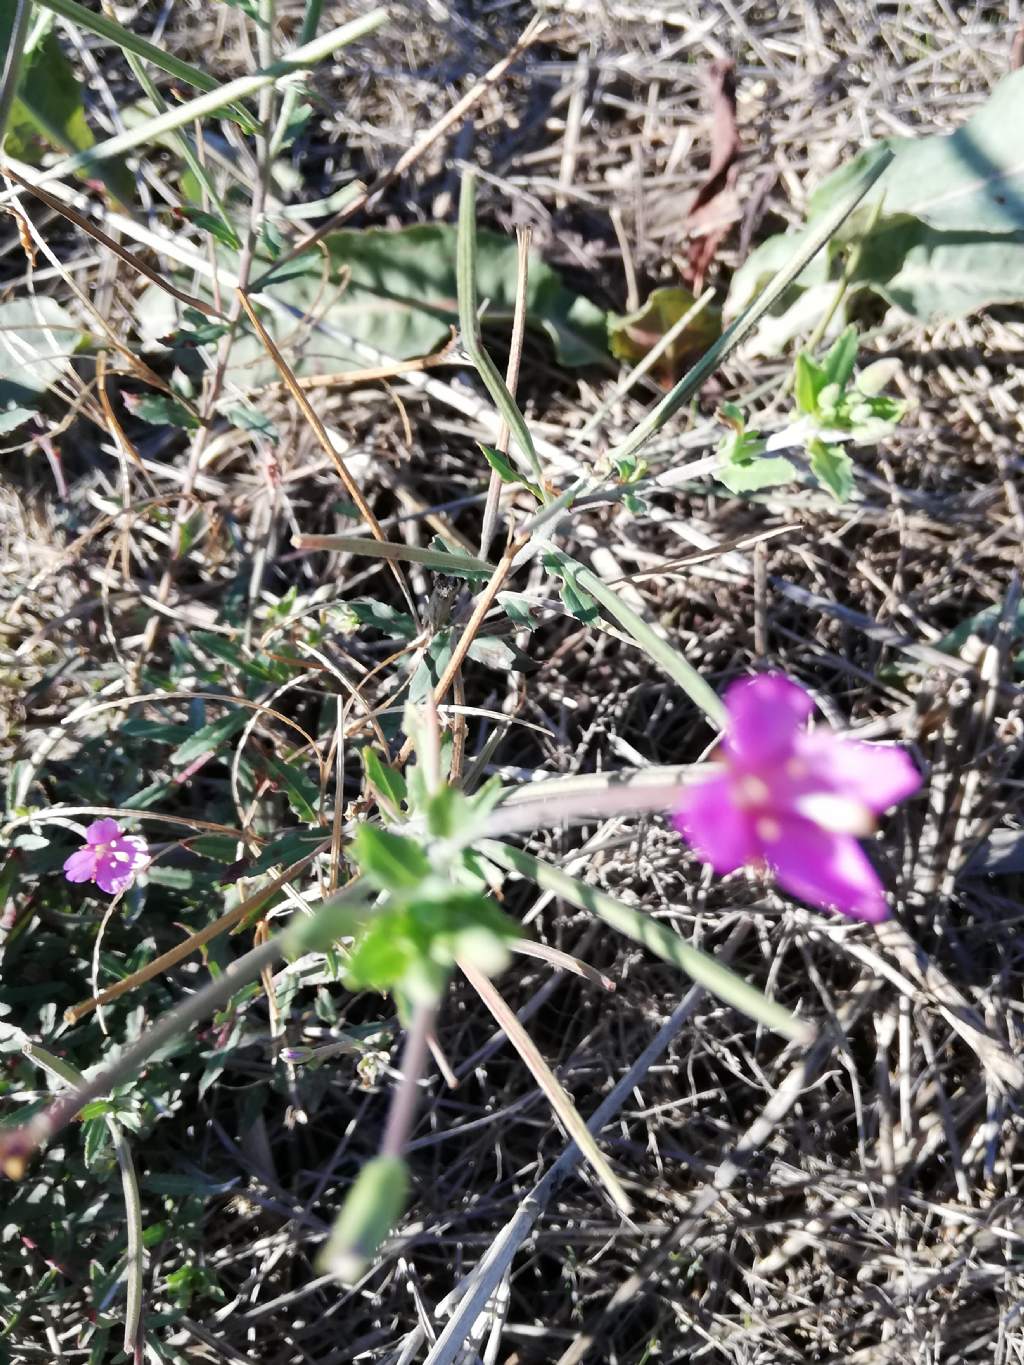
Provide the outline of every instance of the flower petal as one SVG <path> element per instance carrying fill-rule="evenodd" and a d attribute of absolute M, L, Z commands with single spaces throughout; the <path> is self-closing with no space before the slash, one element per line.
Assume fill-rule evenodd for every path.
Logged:
<path fill-rule="evenodd" d="M 88 844 L 93 845 L 107 843 L 121 835 L 121 828 L 115 819 L 108 817 L 91 823 L 86 830 L 86 839 Z"/>
<path fill-rule="evenodd" d="M 84 882 L 93 879 L 96 867 L 96 855 L 91 847 L 87 846 L 72 853 L 65 861 L 63 865 L 64 873 L 67 880 L 74 883 Z"/>
<path fill-rule="evenodd" d="M 134 875 L 134 865 L 129 854 L 106 854 L 98 859 L 96 865 L 95 880 L 100 889 L 109 894 L 116 894 L 126 889 L 132 882 Z"/>
<path fill-rule="evenodd" d="M 806 690 L 782 675 L 768 674 L 734 683 L 728 688 L 724 699 L 729 718 L 726 751 L 746 767 L 757 767 L 778 762 L 790 752 L 803 725 L 814 709 L 814 701 Z"/>
<path fill-rule="evenodd" d="M 798 737 L 796 755 L 805 762 L 824 788 L 861 801 L 876 815 L 915 793 L 921 787 L 922 777 L 907 752 L 898 747 L 837 738 L 825 730 Z"/>
<path fill-rule="evenodd" d="M 128 858 L 130 865 L 134 868 L 141 866 L 148 858 L 148 849 L 145 839 L 139 836 L 121 836 L 111 841 L 108 847 L 110 852 L 122 855 Z"/>
<path fill-rule="evenodd" d="M 748 813 L 736 805 L 729 776 L 723 773 L 686 785 L 683 789 L 673 815 L 674 826 L 687 840 L 702 859 L 710 863 L 717 873 L 724 874 L 756 859 L 759 852 Z"/>
<path fill-rule="evenodd" d="M 787 816 L 774 821 L 773 838 L 763 840 L 762 849 L 766 860 L 775 870 L 780 885 L 792 895 L 822 909 L 836 909 L 847 915 L 871 922 L 885 920 L 889 912 L 882 883 L 857 841 L 849 835 L 833 834 L 800 817 Z"/>

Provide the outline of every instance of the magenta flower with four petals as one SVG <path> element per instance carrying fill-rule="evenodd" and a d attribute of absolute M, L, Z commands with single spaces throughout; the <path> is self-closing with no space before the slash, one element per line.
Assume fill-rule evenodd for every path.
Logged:
<path fill-rule="evenodd" d="M 93 822 L 86 830 L 86 845 L 69 856 L 63 865 L 66 879 L 76 883 L 93 880 L 102 891 L 115 895 L 125 890 L 149 856 L 146 841 L 140 836 L 124 835 L 117 821 L 110 817 Z"/>
<path fill-rule="evenodd" d="M 766 866 L 789 894 L 822 909 L 834 908 L 850 916 L 876 923 L 889 914 L 882 883 L 857 840 L 873 832 L 878 814 L 917 791 L 922 779 L 908 755 L 898 748 L 844 739 L 825 729 L 809 731 L 804 727 L 815 706 L 812 697 L 801 687 L 781 675 L 766 675 L 733 683 L 724 697 L 728 720 L 721 749 L 724 761 L 711 776 L 685 787 L 674 814 L 675 826 L 717 873 L 729 873 L 743 865 Z"/>

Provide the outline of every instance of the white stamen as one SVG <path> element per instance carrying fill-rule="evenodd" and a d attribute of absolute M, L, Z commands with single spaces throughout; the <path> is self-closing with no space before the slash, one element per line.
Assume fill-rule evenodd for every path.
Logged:
<path fill-rule="evenodd" d="M 794 804 L 797 812 L 828 831 L 838 834 L 848 834 L 861 837 L 871 834 L 875 828 L 875 816 L 863 802 L 834 793 L 820 792 L 798 797 Z"/>

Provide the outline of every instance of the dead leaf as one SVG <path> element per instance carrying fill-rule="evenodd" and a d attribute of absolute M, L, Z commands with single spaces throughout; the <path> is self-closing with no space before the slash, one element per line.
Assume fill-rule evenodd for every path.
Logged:
<path fill-rule="evenodd" d="M 711 159 L 707 174 L 690 207 L 684 222 L 691 239 L 685 278 L 696 294 L 702 290 L 706 274 L 728 229 L 740 216 L 740 207 L 735 188 L 740 141 L 736 120 L 735 66 L 731 58 L 712 62 L 708 69 L 708 89 L 711 105 Z"/>
<path fill-rule="evenodd" d="M 695 304 L 694 294 L 682 285 L 656 288 L 640 308 L 626 315 L 608 315 L 609 347 L 617 358 L 631 364 L 638 363 Z M 672 341 L 655 366 L 655 373 L 664 387 L 669 387 L 682 373 L 688 362 L 705 352 L 721 333 L 721 311 L 714 307 L 706 307 Z"/>

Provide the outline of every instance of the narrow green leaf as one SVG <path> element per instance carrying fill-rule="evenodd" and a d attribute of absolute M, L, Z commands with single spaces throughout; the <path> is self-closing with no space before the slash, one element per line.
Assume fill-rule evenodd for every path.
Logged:
<path fill-rule="evenodd" d="M 543 555 L 544 567 L 560 581 L 560 596 L 567 611 L 578 620 L 587 625 L 592 624 L 599 616 L 598 608 L 592 596 L 580 587 L 577 574 L 578 566 L 560 551 L 550 550 Z"/>
<path fill-rule="evenodd" d="M 242 244 L 235 229 L 229 221 L 200 209 L 187 205 L 182 207 L 181 212 L 193 224 L 209 233 L 221 244 L 235 251 L 241 251 Z"/>
<path fill-rule="evenodd" d="M 242 730 L 249 718 L 249 710 L 237 708 L 214 721 L 201 727 L 171 754 L 171 761 L 176 765 L 185 765 L 211 751 L 215 751 L 230 738 Z"/>
<path fill-rule="evenodd" d="M 282 759 L 270 752 L 264 752 L 260 760 L 263 767 L 279 787 L 283 789 L 293 813 L 303 822 L 314 826 L 318 822 L 317 809 L 320 799 L 320 788 L 296 762 Z"/>
<path fill-rule="evenodd" d="M 859 346 L 858 330 L 850 324 L 840 335 L 823 358 L 822 365 L 829 383 L 837 384 L 841 390 L 845 387 L 853 373 Z"/>
<path fill-rule="evenodd" d="M 437 570 L 459 577 L 490 576 L 494 571 L 494 566 L 483 560 L 467 555 L 418 546 L 379 541 L 368 538 L 339 535 L 320 535 L 303 534 L 293 537 L 292 545 L 301 550 L 330 550 L 403 562 L 420 563 Z"/>
<path fill-rule="evenodd" d="M 300 71 L 314 66 L 339 48 L 371 33 L 387 19 L 386 9 L 375 9 L 293 51 L 264 70 L 236 79 L 73 156 L 66 158 L 42 174 L 38 180 L 40 184 L 88 169 L 103 161 L 122 154 L 172 131 L 186 127 Z"/>
<path fill-rule="evenodd" d="M 573 565 L 579 585 L 599 602 L 644 652 L 670 676 L 704 712 L 715 729 L 723 729 L 727 719 L 724 705 L 714 691 L 694 668 L 609 587 L 590 570 L 581 565 Z"/>
<path fill-rule="evenodd" d="M 535 448 L 526 423 L 503 379 L 480 342 L 476 274 L 475 172 L 463 171 L 459 204 L 457 247 L 457 283 L 460 329 L 464 346 L 497 408 L 512 434 L 522 457 L 537 484 L 543 485 L 543 474 Z"/>
<path fill-rule="evenodd" d="M 505 483 L 525 486 L 539 501 L 543 501 L 543 495 L 537 485 L 525 479 L 521 472 L 517 470 L 503 453 L 496 448 L 483 443 L 478 443 L 481 450 L 489 464 Z"/>
<path fill-rule="evenodd" d="M 75 0 L 36 0 L 39 5 L 60 15 L 86 31 L 105 39 L 116 47 L 132 53 L 178 79 L 202 91 L 213 92 L 219 89 L 221 83 L 207 72 L 163 50 L 105 15 L 86 8 Z M 243 107 L 224 110 L 249 133 L 258 131 L 258 123 Z"/>
<path fill-rule="evenodd" d="M 358 828 L 351 847 L 353 856 L 370 882 L 381 890 L 400 891 L 415 889 L 430 875 L 430 864 L 423 850 L 411 839 L 363 823 Z"/>
<path fill-rule="evenodd" d="M 199 422 L 195 416 L 183 403 L 167 394 L 152 392 L 140 396 L 126 395 L 126 405 L 135 417 L 154 425 L 171 425 L 186 430 L 198 430 Z"/>
<path fill-rule="evenodd" d="M 794 395 L 798 410 L 811 416 L 817 412 L 819 395 L 827 382 L 825 372 L 807 352 L 799 352 L 794 363 Z"/>
<path fill-rule="evenodd" d="M 399 771 L 385 764 L 373 748 L 367 747 L 360 752 L 367 780 L 379 799 L 384 801 L 393 815 L 398 815 L 407 801 L 407 784 Z"/>
<path fill-rule="evenodd" d="M 672 929 L 652 917 L 540 860 L 523 850 L 491 840 L 483 840 L 478 846 L 480 852 L 501 866 L 530 878 L 540 887 L 599 917 L 619 932 L 642 944 L 664 960 L 678 967 L 710 992 L 763 1025 L 795 1041 L 806 1042 L 812 1037 L 809 1026 L 763 994 L 713 957 L 693 947 Z"/>

